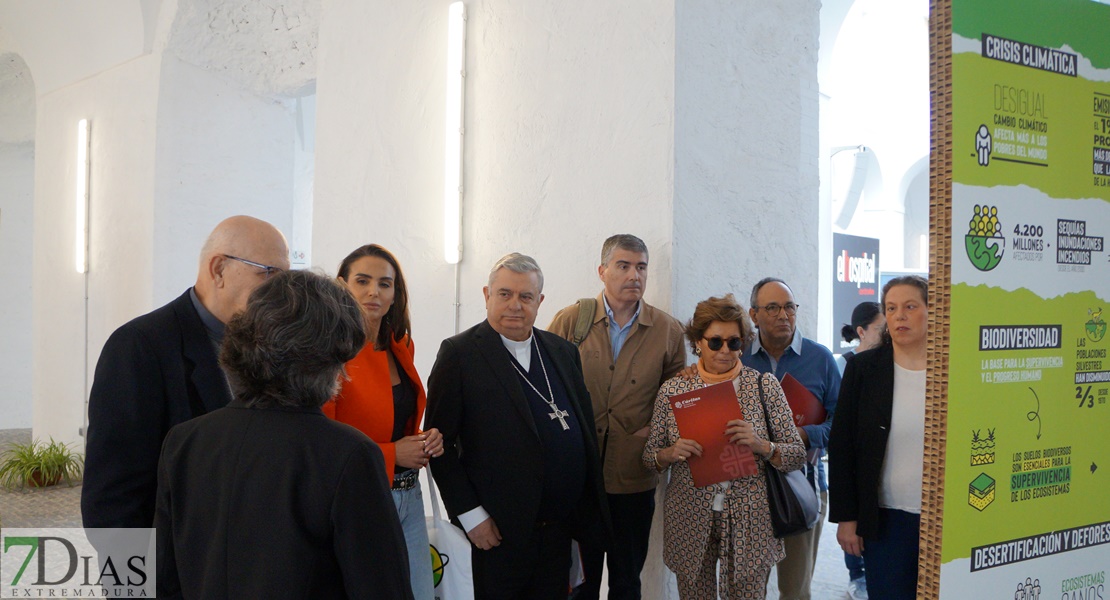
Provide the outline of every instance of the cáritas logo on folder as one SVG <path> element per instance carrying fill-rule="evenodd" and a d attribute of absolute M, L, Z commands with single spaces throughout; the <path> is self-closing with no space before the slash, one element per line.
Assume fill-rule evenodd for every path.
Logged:
<path fill-rule="evenodd" d="M 696 488 L 759 473 L 754 455 L 748 446 L 730 444 L 724 432 L 729 421 L 743 418 L 743 412 L 737 399 L 736 392 L 731 380 L 671 396 L 669 400 L 681 437 L 696 441 L 702 446 L 703 452 L 701 457 L 691 457 L 687 460 Z"/>

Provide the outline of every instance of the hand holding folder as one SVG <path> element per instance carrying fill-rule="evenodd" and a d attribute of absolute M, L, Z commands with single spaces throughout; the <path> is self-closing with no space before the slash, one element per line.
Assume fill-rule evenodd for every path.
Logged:
<path fill-rule="evenodd" d="M 738 402 L 733 384 L 729 381 L 670 396 L 669 400 L 681 437 L 694 440 L 703 447 L 702 457 L 692 456 L 687 460 L 696 487 L 701 487 L 758 473 L 758 469 L 753 452 L 748 446 L 731 444 L 724 432 L 728 422 L 735 419 L 743 419 L 743 412 Z"/>

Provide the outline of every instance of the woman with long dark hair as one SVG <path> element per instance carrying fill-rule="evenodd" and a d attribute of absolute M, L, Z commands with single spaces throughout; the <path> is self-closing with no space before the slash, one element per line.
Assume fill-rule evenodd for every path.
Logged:
<path fill-rule="evenodd" d="M 324 406 L 325 415 L 354 426 L 379 444 L 385 457 L 386 467 L 392 478 L 392 493 L 407 543 L 413 592 L 415 600 L 431 600 L 433 596 L 432 570 L 421 489 L 418 476 L 419 470 L 427 465 L 430 457 L 442 455 L 442 435 L 435 429 L 420 431 L 426 400 L 425 391 L 414 365 L 414 348 L 410 336 L 407 287 L 398 261 L 388 250 L 376 244 L 368 244 L 350 253 L 339 266 L 338 277 L 361 306 L 367 335 L 367 343 L 355 358 L 346 363 L 347 380 L 334 401 Z"/>

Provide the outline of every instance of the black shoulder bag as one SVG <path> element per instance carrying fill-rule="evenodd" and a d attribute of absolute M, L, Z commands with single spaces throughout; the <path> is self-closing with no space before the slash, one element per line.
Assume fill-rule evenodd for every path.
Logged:
<path fill-rule="evenodd" d="M 804 475 L 804 468 L 786 473 L 777 470 L 768 460 L 765 470 L 769 506 L 773 531 L 776 538 L 783 538 L 806 532 L 815 526 L 819 517 L 819 505 L 816 491 Z M 758 386 L 760 401 L 762 405 L 769 438 L 774 436 L 765 399 L 761 373 L 758 379 Z"/>

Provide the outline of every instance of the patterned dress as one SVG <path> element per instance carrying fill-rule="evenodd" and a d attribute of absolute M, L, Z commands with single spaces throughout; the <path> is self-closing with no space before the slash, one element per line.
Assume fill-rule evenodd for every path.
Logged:
<path fill-rule="evenodd" d="M 726 567 L 740 578 L 762 582 L 763 595 L 770 568 L 785 557 L 782 541 L 774 537 L 771 525 L 764 470 L 770 464 L 757 456 L 758 474 L 734 479 L 726 491 L 724 509 L 719 520 L 722 533 L 719 558 L 731 561 Z M 719 485 L 695 488 L 688 463 L 680 462 L 672 465 L 664 503 L 664 563 L 682 579 L 696 580 L 702 572 L 704 561 L 718 558 L 705 556 L 714 522 L 712 504 Z M 751 422 L 758 436 L 775 442 L 784 473 L 802 468 L 805 460 L 805 450 L 794 425 L 791 411 L 778 381 L 772 374 L 761 374 L 751 368 L 743 367 L 737 377 L 738 387 L 737 397 L 745 419 Z M 657 452 L 676 443 L 680 437 L 668 397 L 708 385 L 698 376 L 688 379 L 679 375 L 665 382 L 657 395 L 647 443 L 642 458 L 646 467 L 655 468 Z M 773 433 L 768 435 L 758 388 L 758 377 L 763 377 L 764 393 Z M 746 590 L 734 590 L 730 597 L 747 597 Z"/>

